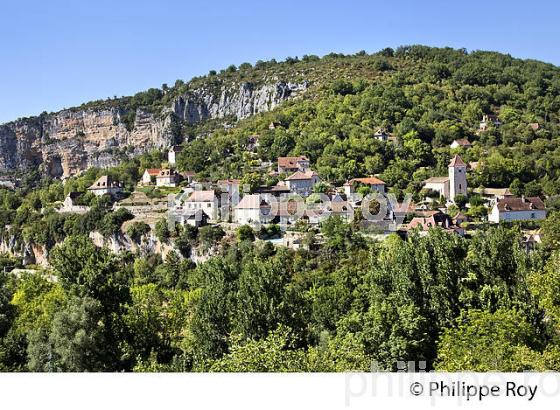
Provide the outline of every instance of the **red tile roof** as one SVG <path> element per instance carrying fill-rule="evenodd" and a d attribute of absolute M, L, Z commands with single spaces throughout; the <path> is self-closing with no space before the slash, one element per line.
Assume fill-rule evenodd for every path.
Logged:
<path fill-rule="evenodd" d="M 309 161 L 307 157 L 303 156 L 299 156 L 295 157 L 278 157 L 278 166 L 284 168 L 298 168 L 298 162 L 301 161 Z"/>
<path fill-rule="evenodd" d="M 157 176 L 160 173 L 161 169 L 146 169 L 146 171 L 149 175 L 153 176 Z"/>
<path fill-rule="evenodd" d="M 356 182 L 369 185 L 385 185 L 385 182 L 373 176 L 368 177 L 360 178 L 355 178 L 350 180 L 349 183 L 352 183 Z"/>

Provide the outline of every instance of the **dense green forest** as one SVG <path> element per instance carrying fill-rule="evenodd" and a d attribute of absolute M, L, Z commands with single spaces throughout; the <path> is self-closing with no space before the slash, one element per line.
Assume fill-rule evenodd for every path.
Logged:
<path fill-rule="evenodd" d="M 219 255 L 197 266 L 173 253 L 163 260 L 157 255 L 144 258 L 129 254 L 116 255 L 97 247 L 85 236 L 70 236 L 53 250 L 50 258 L 56 280 L 41 274 L 1 275 L 0 306 L 0 368 L 5 371 L 320 371 L 369 370 L 373 362 L 377 368 L 395 370 L 401 361 L 427 362 L 427 367 L 442 370 L 560 370 L 559 311 L 559 255 L 548 246 L 528 255 L 519 245 L 518 230 L 495 227 L 468 240 L 434 229 L 425 237 L 415 236 L 405 241 L 396 236 L 381 243 L 370 241 L 354 228 L 333 217 L 323 227 L 326 243 L 315 247 L 312 233 L 308 236 L 309 250 L 293 251 L 243 237 L 223 245 Z M 185 241 L 196 241 L 200 232 L 192 230 L 184 234 Z M 5 257 L 0 262 L 4 267 L 15 262 Z"/>
<path fill-rule="evenodd" d="M 311 229 L 305 236 L 305 249 L 289 250 L 258 240 L 262 233 L 240 230 L 235 238 L 225 236 L 220 227 L 186 228 L 171 232 L 161 223 L 154 228 L 160 241 L 174 243 L 177 250 L 163 259 L 157 254 L 145 257 L 129 252 L 117 254 L 96 247 L 86 235 L 96 230 L 106 237 L 115 236 L 132 216 L 125 209 L 113 213 L 110 201 L 86 193 L 81 200 L 92 208 L 84 215 L 59 215 L 53 207 L 71 191 L 83 192 L 101 173 L 109 173 L 132 191 L 144 169 L 161 166 L 164 156 L 159 152 L 148 153 L 109 170 L 91 169 L 64 182 L 47 179 L 38 173 L 27 174 L 17 190 L 0 189 L 0 239 L 21 247 L 30 242 L 46 247 L 51 268 L 33 273 L 8 273 L 14 268 L 22 268 L 20 259 L 5 255 L 0 256 L 0 371 L 338 371 L 377 368 L 396 370 L 398 362 L 425 361 L 428 369 L 485 371 L 560 370 L 560 214 L 556 197 L 560 192 L 560 68 L 540 62 L 516 59 L 499 53 L 410 46 L 369 54 L 313 56 L 243 65 L 124 98 L 85 104 L 82 108 L 101 108 L 111 104 L 128 110 L 140 107 L 159 113 L 175 96 L 201 86 L 219 86 L 243 81 L 257 84 L 267 78 L 310 82 L 307 93 L 270 111 L 236 122 L 229 128 L 215 120 L 193 125 L 176 122 L 174 131 L 185 147 L 179 158 L 179 169 L 196 171 L 201 180 L 238 177 L 252 184 L 273 184 L 277 181 L 257 166 L 284 154 L 306 155 L 327 184 L 339 185 L 347 179 L 378 173 L 393 193 L 421 198 L 423 179 L 446 174 L 453 139 L 468 138 L 474 147 L 458 150 L 465 161 L 480 163 L 469 175 L 469 187 L 509 187 L 514 194 L 545 197 L 550 216 L 542 224 L 543 244 L 529 254 L 520 246 L 521 230 L 515 226 L 485 227 L 468 239 L 433 230 L 426 236 L 413 235 L 406 241 L 395 235 L 382 242 L 375 241 L 357 225 L 333 217 L 321 225 L 324 244 Z M 191 248 L 203 246 L 217 253 L 207 261 L 196 265 L 188 259 Z M 503 124 L 478 132 L 483 114 L 496 114 Z M 476 219 L 484 213 L 478 197 L 471 195 L 468 212 Z M 138 240 L 150 227 L 136 223 L 126 233 Z M 381 127 L 396 138 L 384 143 L 373 138 Z M 248 136 L 260 135 L 258 149 L 248 151 Z"/>

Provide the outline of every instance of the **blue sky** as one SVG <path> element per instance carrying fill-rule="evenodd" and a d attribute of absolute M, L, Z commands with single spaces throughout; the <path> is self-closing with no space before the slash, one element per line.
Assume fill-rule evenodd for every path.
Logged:
<path fill-rule="evenodd" d="M 388 46 L 416 44 L 502 51 L 521 58 L 533 58 L 560 65 L 560 48 L 557 42 L 560 37 L 560 5 L 552 1 L 478 1 L 429 0 L 355 1 L 291 1 L 226 1 L 130 0 L 62 1 L 17 0 L 0 2 L 0 123 L 20 117 L 58 110 L 95 99 L 133 94 L 145 89 L 207 73 L 211 69 L 220 69 L 232 64 L 307 54 L 323 55 L 330 52 L 353 53 L 363 49 L 371 53 Z"/>

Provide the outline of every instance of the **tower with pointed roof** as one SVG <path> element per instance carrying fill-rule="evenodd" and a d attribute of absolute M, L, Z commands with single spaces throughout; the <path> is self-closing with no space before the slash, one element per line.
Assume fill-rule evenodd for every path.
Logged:
<path fill-rule="evenodd" d="M 455 155 L 451 161 L 448 167 L 449 179 L 449 198 L 452 202 L 456 196 L 460 194 L 467 196 L 467 188 L 466 169 L 466 165 L 459 155 Z"/>

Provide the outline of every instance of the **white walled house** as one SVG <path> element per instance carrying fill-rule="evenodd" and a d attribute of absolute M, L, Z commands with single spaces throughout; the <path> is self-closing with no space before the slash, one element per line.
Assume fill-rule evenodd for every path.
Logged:
<path fill-rule="evenodd" d="M 219 208 L 219 198 L 215 195 L 215 191 L 211 190 L 204 190 L 202 191 L 196 191 L 192 192 L 190 196 L 184 202 L 183 206 L 187 211 L 200 209 L 205 212 L 211 222 L 216 222 L 219 218 L 218 212 Z"/>
<path fill-rule="evenodd" d="M 424 181 L 424 188 L 427 189 L 438 192 L 441 197 L 449 198 L 449 177 L 431 177 Z"/>
<path fill-rule="evenodd" d="M 161 170 L 162 169 L 146 169 L 143 174 L 142 177 L 141 183 L 144 185 L 150 185 L 155 183 L 156 181 L 156 177 L 160 174 Z"/>
<path fill-rule="evenodd" d="M 320 177 L 313 171 L 298 171 L 288 177 L 285 181 L 286 185 L 292 193 L 295 193 L 302 196 L 309 196 L 312 192 L 314 186 L 321 181 Z"/>
<path fill-rule="evenodd" d="M 489 128 L 490 124 L 492 124 L 496 127 L 498 127 L 502 124 L 499 120 L 497 116 L 492 114 L 485 114 L 482 119 L 479 125 L 479 131 L 487 131 Z"/>
<path fill-rule="evenodd" d="M 498 223 L 504 221 L 522 221 L 541 220 L 546 218 L 546 211 L 544 203 L 539 197 L 508 197 L 503 199 L 498 199 L 494 204 L 488 218 L 489 222 Z"/>
<path fill-rule="evenodd" d="M 374 139 L 385 142 L 388 141 L 389 137 L 389 135 L 383 130 L 379 129 L 374 135 Z"/>
<path fill-rule="evenodd" d="M 113 197 L 118 196 L 122 191 L 122 186 L 118 182 L 114 181 L 111 176 L 106 175 L 102 176 L 87 189 L 97 196 L 110 195 Z"/>
<path fill-rule="evenodd" d="M 254 225 L 262 223 L 268 223 L 271 218 L 270 214 L 271 210 L 271 206 L 263 200 L 259 194 L 253 194 L 249 195 L 245 195 L 241 200 L 234 208 L 234 218 L 235 222 L 241 225 Z"/>

